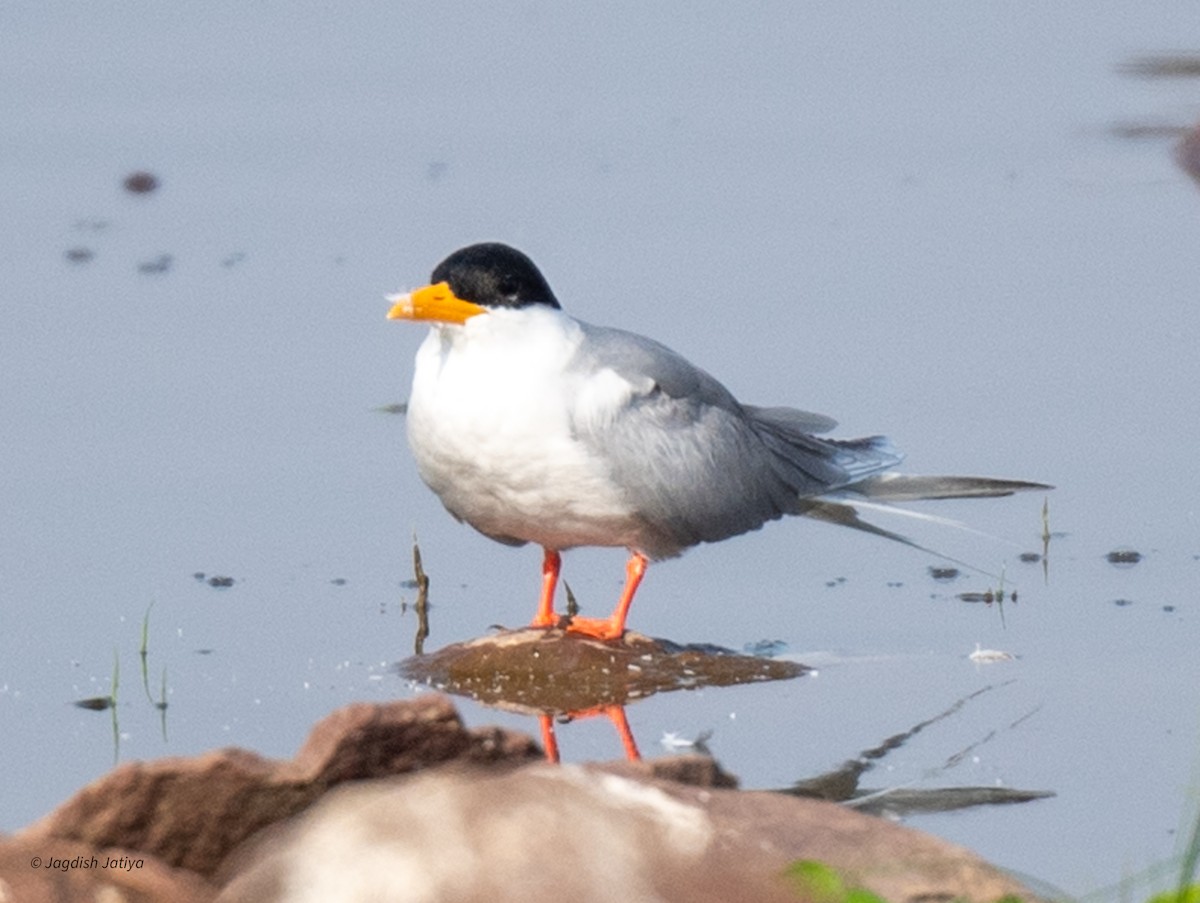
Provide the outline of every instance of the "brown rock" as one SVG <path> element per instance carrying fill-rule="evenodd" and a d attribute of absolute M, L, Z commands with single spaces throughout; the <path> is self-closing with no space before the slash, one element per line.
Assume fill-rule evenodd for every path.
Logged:
<path fill-rule="evenodd" d="M 281 763 L 241 749 L 224 749 L 193 758 L 171 758 L 122 765 L 75 795 L 47 817 L 26 829 L 21 836 L 31 841 L 52 838 L 77 841 L 99 849 L 118 847 L 156 857 L 166 864 L 211 877 L 229 852 L 262 828 L 296 815 L 337 783 L 405 773 L 452 760 L 486 763 L 540 759 L 540 749 L 528 738 L 500 730 L 466 731 L 451 703 L 443 697 L 430 695 L 379 705 L 361 703 L 342 708 L 318 723 L 294 760 Z"/>
<path fill-rule="evenodd" d="M 485 704 L 520 711 L 570 713 L 626 703 L 665 691 L 788 679 L 803 675 L 811 669 L 797 662 L 752 656 L 710 646 L 681 645 L 628 631 L 618 640 L 602 641 L 554 629 L 529 628 L 505 631 L 448 646 L 428 654 L 411 657 L 400 664 L 401 674 L 443 691 L 471 698 Z"/>
<path fill-rule="evenodd" d="M 638 900 L 689 903 L 797 901 L 806 897 L 783 876 L 789 863 L 813 859 L 840 872 L 848 887 L 863 887 L 891 901 L 968 900 L 993 901 L 1007 894 L 1034 899 L 1026 889 L 969 852 L 916 831 L 833 804 L 766 793 L 690 787 L 643 777 L 628 777 L 637 769 L 533 765 L 501 774 L 451 768 L 412 777 L 373 782 L 337 790 L 292 826 L 259 845 L 244 868 L 225 886 L 218 903 L 280 903 L 451 900 L 460 903 L 547 903 L 565 900 L 580 903 Z"/>
<path fill-rule="evenodd" d="M 118 767 L 16 837 L 0 841 L 0 901 L 121 900 L 137 903 L 257 903 L 458 901 L 543 903 L 645 900 L 714 903 L 727 900 L 792 901 L 805 898 L 784 874 L 789 863 L 812 859 L 840 872 L 848 887 L 863 887 L 891 901 L 1035 899 L 1029 891 L 967 851 L 908 828 L 822 801 L 727 789 L 734 780 L 709 759 L 689 757 L 583 767 L 528 764 L 541 753 L 529 738 L 496 729 L 467 731 L 446 698 L 430 695 L 382 705 L 359 704 L 340 709 L 318 724 L 294 760 L 281 763 L 238 749 Z M 95 867 L 35 868 L 34 856 L 42 863 L 95 857 Z"/>
<path fill-rule="evenodd" d="M 718 788 L 735 789 L 739 786 L 737 777 L 724 770 L 716 760 L 704 755 L 676 755 L 638 761 L 617 761 L 599 764 L 594 767 L 617 775 L 634 779 L 655 779 L 702 788 Z"/>
<path fill-rule="evenodd" d="M 216 895 L 219 888 L 188 872 L 174 869 L 135 851 L 112 849 L 100 850 L 80 843 L 58 839 L 0 838 L 0 901 L 19 903 L 71 903 L 75 901 L 108 901 L 124 903 L 209 903 Z"/>

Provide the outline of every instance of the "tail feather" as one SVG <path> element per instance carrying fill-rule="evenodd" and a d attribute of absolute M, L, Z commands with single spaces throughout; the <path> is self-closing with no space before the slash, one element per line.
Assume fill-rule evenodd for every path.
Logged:
<path fill-rule="evenodd" d="M 906 536 L 864 520 L 858 511 L 861 507 L 952 527 L 983 536 L 991 536 L 952 519 L 892 506 L 892 502 L 917 500 L 1007 496 L 1019 491 L 1032 490 L 1050 490 L 1051 486 L 1035 482 L 973 477 L 935 476 L 917 476 L 894 473 L 884 473 L 853 484 L 837 493 L 838 500 L 828 496 L 803 500 L 800 515 L 854 529 L 891 540 L 991 577 L 995 575 L 969 563 L 918 543 Z M 853 504 L 842 500 L 848 496 L 857 496 Z"/>
<path fill-rule="evenodd" d="M 985 574 L 979 568 L 921 545 L 903 535 L 862 519 L 858 508 L 892 512 L 919 520 L 935 522 L 978 533 L 955 521 L 891 506 L 894 502 L 942 499 L 1004 497 L 1020 491 L 1052 489 L 1049 485 L 1035 482 L 971 476 L 913 475 L 889 471 L 905 457 L 883 435 L 853 439 L 833 439 L 814 436 L 835 426 L 831 418 L 791 409 L 743 406 L 747 421 L 769 451 L 768 462 L 773 472 L 795 496 L 787 511 L 883 537 Z"/>
<path fill-rule="evenodd" d="M 903 535 L 879 526 L 861 518 L 856 508 L 852 505 L 827 499 L 808 499 L 803 515 L 821 521 L 858 530 L 873 535 L 888 539 L 991 577 L 996 576 L 971 564 L 920 544 Z M 906 514 L 912 514 L 901 509 L 893 509 Z"/>
<path fill-rule="evenodd" d="M 857 509 L 849 504 L 828 499 L 806 499 L 802 514 L 807 517 L 833 524 L 847 527 L 895 541 L 922 551 L 931 552 L 905 536 L 864 520 L 860 517 Z"/>
<path fill-rule="evenodd" d="M 981 477 L 957 476 L 927 476 L 896 473 L 884 473 L 861 480 L 846 488 L 850 492 L 874 500 L 891 502 L 900 501 L 1007 496 L 1020 491 L 1053 489 L 1050 485 L 1034 482 Z"/>

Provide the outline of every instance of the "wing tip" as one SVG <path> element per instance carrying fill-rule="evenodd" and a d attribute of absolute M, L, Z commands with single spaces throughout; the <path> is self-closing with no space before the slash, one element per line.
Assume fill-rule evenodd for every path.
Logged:
<path fill-rule="evenodd" d="M 1026 491 L 1049 491 L 1056 488 L 1052 485 L 1033 481 L 988 477 L 937 475 L 916 475 L 891 472 L 867 477 L 847 488 L 857 494 L 867 498 L 891 501 L 908 501 L 942 499 L 1004 497 Z"/>

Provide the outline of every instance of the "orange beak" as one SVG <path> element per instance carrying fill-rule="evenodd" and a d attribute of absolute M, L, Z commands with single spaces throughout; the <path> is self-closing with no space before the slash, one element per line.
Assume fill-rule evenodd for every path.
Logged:
<path fill-rule="evenodd" d="M 394 302 L 387 315 L 387 319 L 405 319 L 417 321 L 434 321 L 461 325 L 474 316 L 487 312 L 487 308 L 458 298 L 452 291 L 447 282 L 440 282 L 416 290 L 410 293 L 388 296 L 388 300 Z"/>

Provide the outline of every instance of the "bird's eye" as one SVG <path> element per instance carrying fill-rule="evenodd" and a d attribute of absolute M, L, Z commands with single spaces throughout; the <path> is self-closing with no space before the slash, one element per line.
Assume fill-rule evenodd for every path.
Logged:
<path fill-rule="evenodd" d="M 518 287 L 516 281 L 510 278 L 502 278 L 499 283 L 498 290 L 501 296 L 511 301 L 516 301 L 518 294 Z"/>

